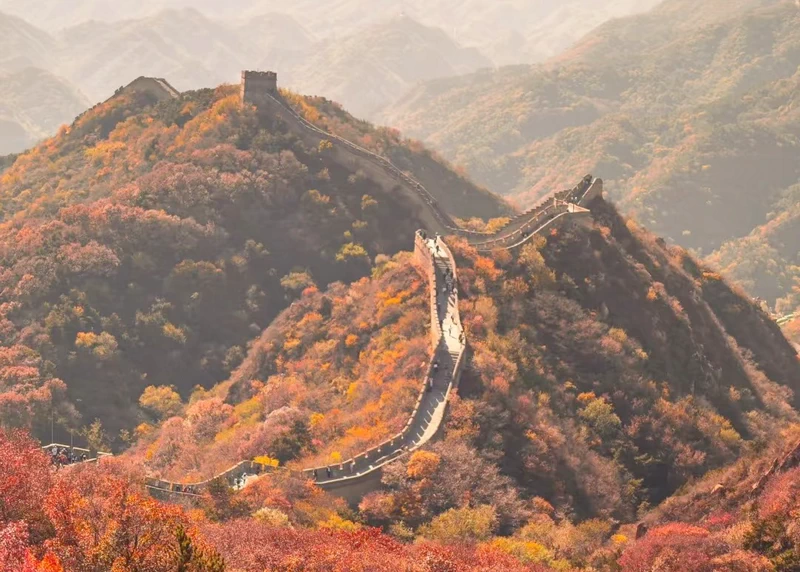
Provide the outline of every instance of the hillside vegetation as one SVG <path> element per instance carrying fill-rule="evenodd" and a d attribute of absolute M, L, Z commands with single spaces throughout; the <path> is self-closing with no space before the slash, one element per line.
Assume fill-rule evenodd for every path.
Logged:
<path fill-rule="evenodd" d="M 192 92 L 183 98 L 154 105 L 145 94 L 125 93 L 84 114 L 71 127 L 17 158 L 0 176 L 0 259 L 2 263 L 2 343 L 6 353 L 1 403 L 3 423 L 44 428 L 52 402 L 63 409 L 54 417 L 61 431 L 78 423 L 68 403 L 78 403 L 85 423 L 98 416 L 112 433 L 138 425 L 138 398 L 146 386 L 174 385 L 186 397 L 195 386 L 208 387 L 224 379 L 243 360 L 247 343 L 269 325 L 274 317 L 307 289 L 337 281 L 352 281 L 368 274 L 374 256 L 407 248 L 420 224 L 414 206 L 347 165 L 336 163 L 326 147 L 308 149 L 277 122 L 241 105 L 237 87 Z M 427 175 L 442 173 L 441 183 L 452 189 L 468 214 L 472 198 L 482 208 L 491 200 L 496 213 L 506 212 L 503 203 L 448 170 L 419 146 L 410 149 L 392 133 L 360 124 L 350 126 L 352 140 L 390 151 L 405 161 L 403 169 L 425 168 Z M 345 128 L 351 118 L 337 107 L 325 104 L 337 116 L 326 121 L 329 129 Z M 294 102 L 322 123 L 328 115 L 295 95 Z"/>
<path fill-rule="evenodd" d="M 796 108 L 800 38 L 797 33 L 800 13 L 794 1 L 756 0 L 705 2 L 701 8 L 682 0 L 669 0 L 646 14 L 613 21 L 590 33 L 572 49 L 542 66 L 509 68 L 427 83 L 409 94 L 405 101 L 385 116 L 386 121 L 434 146 L 480 181 L 525 206 L 583 172 L 603 172 L 607 190 L 623 209 L 655 232 L 702 255 L 713 255 L 711 261 L 772 305 L 790 293 L 796 273 L 796 252 L 791 248 L 794 224 L 792 192 L 799 178 L 796 161 L 798 128 Z"/>
<path fill-rule="evenodd" d="M 594 224 L 554 232 L 513 255 L 501 251 L 482 257 L 464 242 L 454 241 L 459 271 L 460 309 L 471 349 L 470 361 L 447 418 L 443 441 L 383 470 L 385 490 L 365 497 L 355 520 L 397 531 L 399 523 L 419 537 L 443 540 L 463 534 L 506 535 L 511 543 L 535 542 L 538 561 L 556 566 L 608 563 L 622 552 L 619 543 L 594 554 L 610 538 L 615 519 L 629 523 L 688 482 L 732 462 L 751 449 L 764 447 L 787 422 L 797 421 L 798 356 L 765 313 L 678 247 L 666 247 L 600 200 L 593 204 Z M 371 277 L 351 286 L 308 292 L 268 328 L 229 381 L 182 404 L 168 388 L 152 388 L 152 422 L 142 428 L 132 458 L 160 474 L 206 477 L 246 456 L 266 457 L 297 468 L 343 459 L 395 432 L 422 380 L 419 368 L 426 358 L 424 294 L 413 286 L 419 279 L 410 259 L 403 254 L 377 264 Z M 479 522 L 487 518 L 486 531 L 455 532 L 453 527 Z"/>

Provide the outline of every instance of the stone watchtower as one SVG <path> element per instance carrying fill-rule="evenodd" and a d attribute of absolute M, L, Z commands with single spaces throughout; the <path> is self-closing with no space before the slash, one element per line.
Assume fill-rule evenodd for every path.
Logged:
<path fill-rule="evenodd" d="M 278 93 L 277 86 L 277 73 L 269 71 L 265 72 L 255 71 L 243 71 L 241 77 L 241 95 L 243 103 L 258 106 L 266 102 L 267 98 L 263 95 L 268 94 L 275 96 Z"/>

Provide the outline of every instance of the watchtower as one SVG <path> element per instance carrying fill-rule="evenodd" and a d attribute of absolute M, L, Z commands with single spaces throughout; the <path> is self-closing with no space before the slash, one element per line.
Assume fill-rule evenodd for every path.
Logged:
<path fill-rule="evenodd" d="M 269 71 L 264 72 L 258 71 L 243 71 L 241 77 L 241 95 L 243 103 L 258 106 L 265 101 L 264 94 L 277 95 L 277 73 Z"/>

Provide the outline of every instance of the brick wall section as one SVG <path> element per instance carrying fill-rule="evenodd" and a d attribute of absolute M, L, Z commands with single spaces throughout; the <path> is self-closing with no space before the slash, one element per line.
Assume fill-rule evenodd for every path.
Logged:
<path fill-rule="evenodd" d="M 593 198 L 602 194 L 602 180 L 587 175 L 578 186 L 550 195 L 533 208 L 515 217 L 497 233 L 488 233 L 471 231 L 458 227 L 450 216 L 442 210 L 433 195 L 423 186 L 384 158 L 334 134 L 328 133 L 304 119 L 275 93 L 265 93 L 259 108 L 263 111 L 267 111 L 282 119 L 307 145 L 316 146 L 323 140 L 331 141 L 337 159 L 341 164 L 349 165 L 355 170 L 360 170 L 377 182 L 388 192 L 401 191 L 417 209 L 417 214 L 429 232 L 464 237 L 472 244 L 480 244 L 493 241 L 489 249 L 507 246 L 516 242 L 509 239 L 512 235 L 518 238 L 525 231 L 537 228 L 534 223 L 554 199 L 560 203 L 588 204 Z M 559 220 L 558 224 L 563 224 L 566 220 Z M 574 209 L 571 214 L 579 214 Z"/>
<path fill-rule="evenodd" d="M 458 306 L 457 267 L 451 251 L 438 233 L 464 237 L 479 251 L 516 249 L 544 231 L 575 220 L 588 220 L 590 211 L 583 207 L 602 194 L 602 180 L 586 176 L 577 187 L 553 194 L 528 211 L 514 218 L 503 229 L 493 234 L 468 231 L 456 227 L 451 217 L 440 208 L 435 199 L 423 186 L 398 169 L 387 160 L 337 136 L 325 132 L 304 119 L 279 98 L 275 75 L 243 71 L 242 92 L 243 103 L 256 105 L 260 112 L 268 112 L 283 120 L 307 145 L 316 146 L 323 140 L 331 141 L 338 161 L 364 173 L 383 186 L 387 192 L 402 192 L 417 206 L 419 215 L 429 232 L 437 233 L 433 239 L 421 230 L 415 235 L 414 258 L 418 269 L 429 282 L 431 343 L 433 355 L 412 412 L 404 428 L 396 435 L 352 458 L 337 464 L 306 469 L 298 473 L 314 481 L 319 486 L 356 503 L 365 494 L 380 487 L 382 467 L 420 448 L 440 433 L 450 394 L 457 388 L 467 355 L 467 346 Z M 196 496 L 213 479 L 184 485 L 150 477 L 146 483 L 152 494 L 165 498 L 180 496 Z M 271 472 L 275 468 L 243 460 L 215 477 L 231 481 L 245 473 L 256 474 Z M 454 289 L 442 289 L 444 271 L 452 276 Z"/>

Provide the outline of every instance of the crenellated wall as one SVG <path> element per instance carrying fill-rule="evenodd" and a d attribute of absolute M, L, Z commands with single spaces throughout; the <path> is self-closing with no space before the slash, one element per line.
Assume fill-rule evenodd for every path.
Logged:
<path fill-rule="evenodd" d="M 152 96 L 158 101 L 162 101 L 180 97 L 180 92 L 170 85 L 165 79 L 141 76 L 120 90 L 122 92 L 145 92 Z"/>
<path fill-rule="evenodd" d="M 354 504 L 367 493 L 380 487 L 382 467 L 420 448 L 440 434 L 450 395 L 457 388 L 467 357 L 466 339 L 459 312 L 456 263 L 451 251 L 439 233 L 463 237 L 479 251 L 516 249 L 543 231 L 574 221 L 589 220 L 590 211 L 583 207 L 602 194 L 602 181 L 588 175 L 574 188 L 555 193 L 527 212 L 516 217 L 498 232 L 493 234 L 468 231 L 457 227 L 450 216 L 440 208 L 435 198 L 421 185 L 385 159 L 335 135 L 323 131 L 304 119 L 280 99 L 274 74 L 249 75 L 256 72 L 243 72 L 242 97 L 244 103 L 255 104 L 262 113 L 270 113 L 282 120 L 308 145 L 317 146 L 322 139 L 332 142 L 336 160 L 366 174 L 384 187 L 387 192 L 403 192 L 417 206 L 419 217 L 434 237 L 421 230 L 415 235 L 414 252 L 415 265 L 429 284 L 430 306 L 430 333 L 433 355 L 411 414 L 402 430 L 383 442 L 343 462 L 305 469 L 296 474 L 309 478 L 322 488 L 345 498 Z M 153 494 L 168 498 L 197 496 L 213 479 L 191 484 L 182 484 L 151 478 L 146 483 Z M 229 482 L 245 473 L 264 474 L 276 469 L 249 461 L 244 461 L 216 476 Z"/>
<path fill-rule="evenodd" d="M 355 503 L 367 493 L 379 487 L 383 466 L 407 455 L 424 445 L 439 434 L 450 394 L 457 385 L 463 367 L 466 344 L 459 313 L 455 261 L 449 248 L 441 237 L 429 238 L 424 231 L 417 231 L 415 238 L 414 256 L 418 270 L 429 282 L 432 356 L 411 414 L 402 430 L 388 439 L 352 458 L 331 465 L 308 468 L 297 474 L 308 478 L 324 489 Z M 146 484 L 153 495 L 162 498 L 187 497 L 198 497 L 213 479 L 222 479 L 230 483 L 245 473 L 258 475 L 273 472 L 276 468 L 249 461 L 243 461 L 210 479 L 193 483 L 177 483 L 155 478 L 148 478 Z M 446 288 L 445 272 L 452 276 L 452 288 Z M 442 330 L 445 323 L 448 327 L 447 333 Z"/>
<path fill-rule="evenodd" d="M 530 210 L 515 217 L 501 229 L 494 233 L 471 231 L 458 227 L 451 217 L 442 209 L 433 195 L 421 184 L 399 169 L 388 160 L 332 133 L 328 133 L 306 120 L 287 104 L 278 93 L 264 93 L 265 102 L 259 107 L 263 111 L 268 111 L 285 122 L 289 128 L 307 144 L 313 147 L 325 140 L 333 144 L 332 152 L 339 164 L 348 165 L 354 170 L 360 170 L 383 187 L 386 192 L 402 192 L 417 209 L 417 215 L 429 232 L 464 237 L 472 244 L 482 244 L 494 241 L 489 249 L 506 247 L 511 244 L 523 244 L 527 240 L 518 240 L 523 233 L 537 228 L 534 222 L 553 201 L 560 203 L 587 204 L 596 196 L 602 195 L 602 181 L 587 175 L 576 187 L 552 194 Z M 556 224 L 562 224 L 567 221 L 560 218 Z M 507 238 L 512 235 L 518 238 L 511 240 Z M 579 214 L 579 210 L 570 214 Z"/>
<path fill-rule="evenodd" d="M 414 257 L 418 266 L 422 271 L 429 284 L 436 284 L 435 269 L 429 248 L 426 242 L 424 230 L 423 232 L 417 232 L 415 236 L 415 242 Z M 437 293 L 436 288 L 429 288 L 430 321 L 431 325 L 430 330 L 431 343 L 432 347 L 435 351 L 441 337 L 441 328 L 439 324 L 437 305 Z"/>

